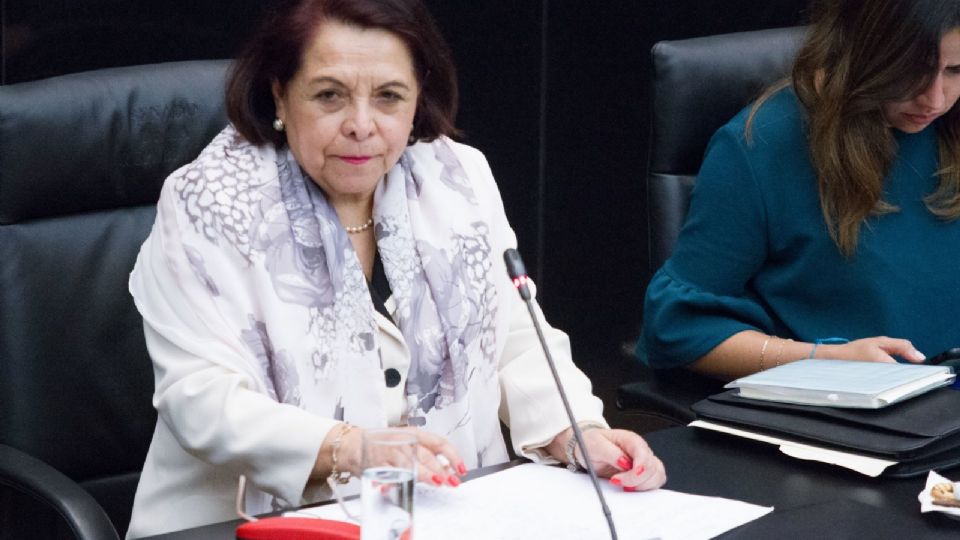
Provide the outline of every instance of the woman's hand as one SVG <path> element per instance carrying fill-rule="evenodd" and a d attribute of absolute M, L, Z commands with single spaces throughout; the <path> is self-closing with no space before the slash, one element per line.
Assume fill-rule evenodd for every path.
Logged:
<path fill-rule="evenodd" d="M 646 443 L 639 435 L 631 431 L 616 429 L 600 429 L 596 428 L 583 431 L 584 443 L 598 477 L 609 478 L 611 484 L 622 487 L 624 491 L 644 491 L 659 488 L 666 482 L 665 468 Z M 554 441 L 566 443 L 573 434 L 569 428 L 556 437 Z M 579 464 L 583 465 L 583 458 L 578 447 L 574 447 L 574 455 Z"/>
<path fill-rule="evenodd" d="M 429 483 L 438 486 L 446 484 L 454 488 L 460 484 L 460 476 L 466 474 L 467 470 L 463 461 L 453 446 L 444 437 L 414 428 L 406 428 L 417 431 L 418 447 L 418 481 Z"/>
<path fill-rule="evenodd" d="M 823 358 L 891 363 L 896 361 L 892 356 L 898 356 L 912 363 L 922 363 L 927 358 L 915 348 L 909 340 L 892 338 L 881 336 L 856 340 L 848 343 L 836 345 L 820 344 L 815 351 L 815 357 Z"/>
<path fill-rule="evenodd" d="M 438 486 L 445 485 L 455 487 L 460 484 L 460 476 L 464 475 L 467 471 L 462 459 L 453 446 L 444 437 L 414 428 L 399 428 L 415 433 L 417 438 L 417 481 L 428 483 Z M 362 474 L 363 429 L 354 426 L 341 435 L 342 428 L 338 426 L 330 430 L 322 445 L 314 471 L 315 476 L 327 476 L 331 473 L 333 462 L 332 457 L 334 442 L 340 435 L 340 446 L 337 450 L 337 471 L 348 471 L 356 477 Z"/>

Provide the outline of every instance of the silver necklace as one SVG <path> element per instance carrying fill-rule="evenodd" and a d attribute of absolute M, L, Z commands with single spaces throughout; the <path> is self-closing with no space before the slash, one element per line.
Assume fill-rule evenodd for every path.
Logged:
<path fill-rule="evenodd" d="M 364 224 L 357 226 L 344 226 L 345 231 L 349 234 L 354 234 L 362 232 L 366 230 L 372 226 L 373 222 L 373 218 L 371 216 Z"/>

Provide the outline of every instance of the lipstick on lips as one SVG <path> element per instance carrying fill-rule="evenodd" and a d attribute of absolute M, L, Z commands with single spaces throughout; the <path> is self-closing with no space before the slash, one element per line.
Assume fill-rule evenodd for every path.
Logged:
<path fill-rule="evenodd" d="M 360 165 L 365 163 L 372 158 L 369 156 L 340 156 L 340 159 L 354 165 Z"/>
<path fill-rule="evenodd" d="M 932 114 L 927 115 L 917 114 L 904 113 L 907 118 L 912 122 L 919 125 L 922 124 L 927 124 L 933 121 L 937 116 Z"/>

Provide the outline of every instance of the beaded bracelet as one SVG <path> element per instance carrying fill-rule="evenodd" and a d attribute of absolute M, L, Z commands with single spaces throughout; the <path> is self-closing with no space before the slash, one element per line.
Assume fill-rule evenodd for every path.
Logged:
<path fill-rule="evenodd" d="M 823 344 L 842 344 L 849 343 L 849 339 L 838 337 L 832 337 L 828 338 L 820 338 L 815 340 L 808 359 L 813 359 L 818 345 Z"/>
<path fill-rule="evenodd" d="M 338 471 L 338 451 L 341 445 L 343 437 L 353 428 L 353 425 L 345 422 L 341 424 L 340 431 L 332 443 L 331 459 L 332 463 L 330 478 L 339 484 L 348 484 L 351 475 L 349 471 Z"/>

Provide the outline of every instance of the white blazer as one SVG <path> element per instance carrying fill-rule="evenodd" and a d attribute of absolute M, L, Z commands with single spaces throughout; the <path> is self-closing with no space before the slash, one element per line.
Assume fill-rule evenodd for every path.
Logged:
<path fill-rule="evenodd" d="M 239 475 L 244 474 L 257 489 L 248 489 L 247 505 L 250 512 L 270 511 L 273 505 L 296 506 L 330 497 L 324 482 L 309 481 L 323 439 L 338 422 L 272 399 L 247 368 L 223 360 L 231 354 L 212 343 L 209 349 L 185 349 L 178 338 L 184 330 L 203 327 L 194 314 L 174 310 L 135 270 L 131 278 L 131 290 L 142 313 L 148 306 L 151 320 L 145 317 L 146 342 L 155 367 L 156 391 L 152 402 L 160 414 L 137 491 L 128 539 L 235 519 L 235 499 Z M 514 293 L 501 301 L 509 323 L 500 326 L 507 334 L 496 338 L 503 346 L 496 383 L 471 396 L 471 420 L 496 427 L 495 414 L 510 428 L 515 453 L 540 462 L 553 462 L 541 449 L 569 424 L 526 307 Z M 549 327 L 538 313 L 578 422 L 606 427 L 600 400 L 592 395 L 590 381 L 572 362 L 569 339 L 563 332 Z M 401 373 L 401 384 L 387 389 L 383 376 L 369 382 L 382 390 L 389 424 L 400 424 L 406 407 L 403 391 L 411 356 L 400 330 L 388 319 L 375 312 L 383 369 L 393 367 Z M 481 200 L 496 201 L 498 218 L 492 221 L 490 235 L 496 254 L 517 243 L 507 222 L 496 185 L 481 153 L 463 145 L 454 146 Z M 489 439 L 500 441 L 499 447 L 480 457 L 475 448 L 464 448 L 451 439 L 469 467 L 490 465 L 507 460 L 508 455 L 498 432 Z M 141 260 L 163 249 L 159 242 L 148 239 L 141 252 Z"/>

